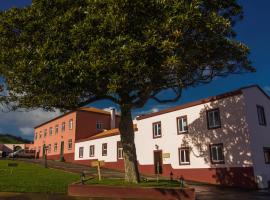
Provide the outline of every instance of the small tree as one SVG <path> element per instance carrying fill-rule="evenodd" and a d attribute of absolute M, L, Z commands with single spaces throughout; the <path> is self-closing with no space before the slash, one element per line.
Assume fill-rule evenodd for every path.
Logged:
<path fill-rule="evenodd" d="M 6 91 L 2 92 L 2 103 L 12 103 L 13 108 L 36 108 L 41 107 L 46 110 L 61 109 L 72 109 L 102 99 L 108 99 L 120 106 L 121 114 L 121 120 L 119 126 L 124 154 L 126 181 L 133 182 L 139 181 L 133 125 L 131 113 L 133 108 L 143 107 L 149 99 L 153 99 L 160 103 L 177 101 L 180 97 L 183 89 L 203 83 L 207 83 L 217 76 L 225 76 L 232 73 L 241 73 L 247 71 L 254 71 L 248 59 L 249 48 L 234 39 L 235 33 L 233 29 L 234 24 L 242 18 L 242 9 L 235 0 L 99 0 L 92 1 L 88 0 L 33 0 L 31 6 L 23 9 L 14 8 L 0 13 L 0 73 L 4 79 Z M 175 97 L 161 100 L 158 95 L 161 91 L 171 89 Z"/>

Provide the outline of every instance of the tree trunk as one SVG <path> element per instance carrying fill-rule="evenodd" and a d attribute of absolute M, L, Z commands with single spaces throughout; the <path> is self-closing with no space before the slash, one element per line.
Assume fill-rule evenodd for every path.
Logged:
<path fill-rule="evenodd" d="M 121 106 L 121 119 L 119 124 L 119 128 L 121 137 L 121 141 L 123 148 L 123 152 L 125 171 L 125 181 L 127 182 L 138 183 L 140 180 L 139 172 L 138 168 L 137 161 L 136 149 L 134 139 L 134 131 L 132 117 L 131 112 L 131 108 L 127 106 Z"/>

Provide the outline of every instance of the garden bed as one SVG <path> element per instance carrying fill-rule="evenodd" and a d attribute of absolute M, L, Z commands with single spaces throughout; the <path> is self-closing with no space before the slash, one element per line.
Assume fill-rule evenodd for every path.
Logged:
<path fill-rule="evenodd" d="M 84 184 L 77 183 L 69 185 L 68 190 L 68 194 L 72 196 L 91 197 L 116 198 L 127 198 L 150 199 L 177 200 L 195 200 L 195 190 L 192 188 L 184 187 L 180 187 L 180 183 L 176 181 L 160 180 L 159 182 L 153 181 L 144 181 L 138 184 L 125 183 L 122 179 L 106 179 L 99 182 L 98 180 L 94 179 L 90 179 Z"/>

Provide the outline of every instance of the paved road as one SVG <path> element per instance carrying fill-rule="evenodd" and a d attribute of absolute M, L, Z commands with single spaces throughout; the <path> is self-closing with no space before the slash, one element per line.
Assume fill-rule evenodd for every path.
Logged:
<path fill-rule="evenodd" d="M 270 200 L 270 190 L 253 191 L 240 189 L 228 188 L 221 187 L 207 186 L 194 186 L 195 188 L 197 200 Z"/>

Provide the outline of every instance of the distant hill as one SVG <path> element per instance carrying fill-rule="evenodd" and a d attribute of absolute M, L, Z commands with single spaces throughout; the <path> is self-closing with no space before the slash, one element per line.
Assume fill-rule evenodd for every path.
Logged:
<path fill-rule="evenodd" d="M 0 132 L 0 143 L 5 144 L 18 144 L 31 143 L 31 141 L 23 138 L 21 137 L 16 136 L 8 134 L 1 134 Z"/>

